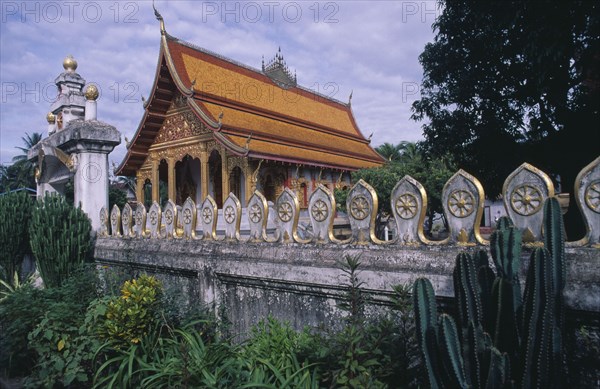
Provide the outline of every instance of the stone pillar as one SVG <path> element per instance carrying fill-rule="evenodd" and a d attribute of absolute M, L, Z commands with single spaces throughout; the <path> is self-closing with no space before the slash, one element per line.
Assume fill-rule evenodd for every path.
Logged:
<path fill-rule="evenodd" d="M 168 197 L 171 201 L 176 202 L 176 175 L 175 168 L 176 162 L 175 158 L 170 157 L 172 158 L 168 158 Z"/>
<path fill-rule="evenodd" d="M 152 161 L 152 171 L 151 175 L 152 187 L 152 201 L 155 202 L 153 201 L 159 202 L 159 187 L 160 183 L 159 174 L 159 160 L 155 159 L 153 160 Z"/>
<path fill-rule="evenodd" d="M 202 196 L 201 194 L 202 202 L 207 197 L 209 189 L 209 167 L 208 162 L 209 158 L 207 150 L 203 150 L 200 155 L 201 171 L 201 188 Z"/>
<path fill-rule="evenodd" d="M 100 227 L 100 219 L 99 210 L 105 207 L 108 209 L 108 153 L 104 153 L 89 151 L 78 153 L 76 168 L 74 178 L 74 201 L 76 206 L 80 205 L 83 211 L 87 213 L 91 220 L 93 229 L 96 230 Z"/>
<path fill-rule="evenodd" d="M 229 175 L 228 162 L 226 154 L 226 150 L 222 149 L 220 155 L 221 153 L 222 173 L 222 194 L 223 202 L 228 196 L 230 192 L 229 179 Z"/>

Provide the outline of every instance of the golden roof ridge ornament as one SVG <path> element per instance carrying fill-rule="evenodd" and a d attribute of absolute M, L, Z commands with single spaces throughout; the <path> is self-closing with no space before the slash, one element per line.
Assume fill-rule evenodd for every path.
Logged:
<path fill-rule="evenodd" d="M 349 96 L 348 105 L 348 106 L 352 106 L 351 105 L 353 94 L 353 90 L 351 90 L 351 92 Z"/>
<path fill-rule="evenodd" d="M 153 8 L 156 19 L 160 22 L 160 27 L 161 35 L 165 35 L 166 33 L 166 31 L 163 17 L 162 16 L 158 11 L 155 6 L 154 0 L 152 2 L 152 4 Z"/>

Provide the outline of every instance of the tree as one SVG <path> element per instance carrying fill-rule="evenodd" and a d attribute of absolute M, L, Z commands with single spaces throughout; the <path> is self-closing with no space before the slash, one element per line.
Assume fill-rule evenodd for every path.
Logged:
<path fill-rule="evenodd" d="M 34 166 L 31 162 L 27 160 L 27 154 L 32 147 L 38 143 L 42 138 L 42 133 L 33 132 L 30 136 L 27 132 L 22 139 L 24 147 L 16 146 L 23 153 L 12 158 L 13 164 L 9 166 L 5 165 L 0 165 L 0 193 L 20 188 L 35 188 L 36 186 L 34 175 Z"/>
<path fill-rule="evenodd" d="M 384 158 L 388 161 L 396 161 L 400 159 L 400 151 L 398 147 L 398 145 L 394 145 L 390 143 L 386 142 L 374 149 Z"/>
<path fill-rule="evenodd" d="M 424 73 L 420 99 L 413 104 L 413 120 L 427 120 L 423 127 L 427 151 L 437 157 L 449 152 L 462 167 L 482 180 L 488 196 L 493 197 L 500 193 L 504 179 L 521 163 L 529 162 L 549 173 L 564 192 L 571 191 L 578 172 L 597 156 L 600 133 L 594 129 L 600 118 L 599 68 L 600 60 L 600 4 L 596 2 L 527 1 L 523 2 L 473 2 L 465 1 L 443 2 L 443 11 L 434 24 L 436 35 L 433 43 L 427 44 L 420 58 Z M 578 211 L 570 211 L 566 216 L 573 216 Z"/>
<path fill-rule="evenodd" d="M 40 142 L 43 136 L 41 133 L 33 132 L 30 136 L 27 132 L 21 139 L 25 145 L 24 147 L 16 146 L 16 148 L 22 151 L 22 154 L 13 157 L 13 162 L 17 163 L 23 161 L 27 161 L 27 155 L 30 149 L 38 143 Z"/>

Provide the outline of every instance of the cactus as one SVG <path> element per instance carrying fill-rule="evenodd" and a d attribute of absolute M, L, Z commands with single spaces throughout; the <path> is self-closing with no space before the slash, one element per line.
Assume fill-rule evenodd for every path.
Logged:
<path fill-rule="evenodd" d="M 564 307 L 562 295 L 565 285 L 566 272 L 565 267 L 565 234 L 560 205 L 556 198 L 550 198 L 544 205 L 544 240 L 546 249 L 550 252 L 551 258 L 553 265 L 553 280 L 555 292 L 556 310 L 557 324 L 563 329 L 564 317 Z"/>
<path fill-rule="evenodd" d="M 15 273 L 18 281 L 21 265 L 25 255 L 30 251 L 28 227 L 33 202 L 30 196 L 26 192 L 22 191 L 20 192 L 15 192 L 0 196 L 0 225 L 0 265 L 4 272 L 4 279 L 14 288 Z"/>
<path fill-rule="evenodd" d="M 460 326 L 465 330 L 469 322 L 481 323 L 482 319 L 482 309 L 480 299 L 480 290 L 478 282 L 476 265 L 472 257 L 467 253 L 461 253 L 457 256 L 453 276 L 454 290 L 457 303 L 458 317 Z"/>
<path fill-rule="evenodd" d="M 464 252 L 457 256 L 453 276 L 460 333 L 456 328 L 452 318 L 441 314 L 439 322 L 435 321 L 435 298 L 431 284 L 425 279 L 418 279 L 414 287 L 416 317 L 418 321 L 419 341 L 425 360 L 431 387 L 448 387 L 497 388 L 508 386 L 537 387 L 559 387 L 563 384 L 562 335 L 564 308 L 562 293 L 565 285 L 564 244 L 564 230 L 560 208 L 555 198 L 549 198 L 544 205 L 544 232 L 545 248 L 538 248 L 532 253 L 523 298 L 520 289 L 518 276 L 520 266 L 521 234 L 506 217 L 498 221 L 498 229 L 492 236 L 490 247 L 497 272 L 495 279 L 485 252 L 476 252 L 474 258 Z M 516 366 L 519 370 L 511 370 L 511 366 Z M 437 335 L 432 339 L 432 333 Z"/>
<path fill-rule="evenodd" d="M 440 351 L 443 358 L 443 374 L 449 387 L 453 387 L 468 388 L 469 386 L 465 372 L 465 370 L 458 333 L 454 320 L 448 314 L 443 314 L 439 316 L 438 328 L 438 342 Z"/>
<path fill-rule="evenodd" d="M 486 252 L 484 250 L 480 250 L 475 253 L 474 257 L 477 267 L 477 275 L 480 293 L 480 299 L 482 310 L 482 325 L 485 330 L 491 332 L 495 318 L 494 310 L 492 306 L 492 291 L 495 275 L 489 264 L 489 259 Z"/>
<path fill-rule="evenodd" d="M 42 200 L 38 200 L 33 209 L 29 228 L 31 247 L 36 258 L 39 271 L 46 287 L 56 287 L 61 285 L 78 266 L 88 258 L 91 246 L 90 234 L 91 230 L 91 223 L 86 214 L 79 208 L 72 207 L 62 196 L 54 195 L 46 195 Z"/>
<path fill-rule="evenodd" d="M 517 351 L 520 342 L 521 326 L 518 318 L 522 308 L 521 288 L 518 275 L 521 261 L 521 253 L 522 233 L 505 217 L 501 217 L 497 224 L 497 229 L 492 235 L 490 241 L 490 249 L 497 271 L 497 275 L 492 288 L 492 308 L 495 312 L 491 315 L 495 318 L 488 329 L 493 336 L 495 346 L 502 351 L 506 351 L 513 357 Z"/>
<path fill-rule="evenodd" d="M 426 365 L 430 387 L 433 389 L 440 387 L 436 375 L 438 368 L 438 359 L 436 343 L 437 327 L 437 307 L 433 288 L 429 280 L 425 278 L 418 278 L 413 285 L 413 304 L 415 311 L 416 332 L 418 341 L 422 354 L 423 361 Z"/>

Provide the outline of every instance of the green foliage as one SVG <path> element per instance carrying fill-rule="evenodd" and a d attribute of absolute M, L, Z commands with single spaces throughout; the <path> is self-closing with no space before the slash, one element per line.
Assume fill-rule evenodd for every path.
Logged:
<path fill-rule="evenodd" d="M 113 298 L 108 302 L 106 312 L 106 318 L 100 331 L 102 336 L 118 344 L 126 346 L 139 343 L 144 335 L 146 335 L 150 329 L 154 327 L 158 321 L 159 305 L 162 289 L 160 282 L 152 276 L 143 275 L 138 278 L 125 282 L 121 290 L 121 295 Z"/>
<path fill-rule="evenodd" d="M 54 333 L 70 337 L 74 334 L 70 329 L 79 327 L 83 324 L 88 304 L 98 296 L 98 284 L 94 268 L 83 267 L 70 278 L 59 288 L 38 289 L 29 284 L 18 289 L 0 303 L 0 364 L 3 368 L 3 373 L 7 375 L 31 375 L 32 379 L 36 380 L 43 376 L 51 376 L 58 380 L 63 374 L 69 355 L 59 356 L 60 352 L 56 349 L 57 344 L 54 340 Z M 64 361 L 62 367 L 58 361 L 56 367 L 47 364 L 46 358 L 50 356 L 45 350 L 56 350 L 53 356 Z M 43 330 L 37 333 L 38 337 L 31 335 L 40 325 L 44 321 Z M 46 337 L 46 329 L 55 332 Z M 38 361 L 42 367 L 38 370 Z"/>
<path fill-rule="evenodd" d="M 109 208 L 107 209 L 111 210 L 114 205 L 118 205 L 119 209 L 123 209 L 124 206 L 127 202 L 127 196 L 126 192 L 118 188 L 111 186 L 110 185 L 108 194 L 109 198 Z"/>
<path fill-rule="evenodd" d="M 49 306 L 46 295 L 43 291 L 28 285 L 16 290 L 0 303 L 0 365 L 3 371 L 3 375 L 10 376 L 22 376 L 27 374 L 35 363 L 37 353 L 28 346 L 28 334 L 42 319 Z"/>
<path fill-rule="evenodd" d="M 310 342 L 310 335 L 306 332 L 297 332 L 290 328 L 289 323 L 282 323 L 271 317 L 260 322 L 252 329 L 251 336 L 245 343 L 239 355 L 239 360 L 248 372 L 248 384 L 243 387 L 303 388 L 319 388 L 319 376 L 315 364 L 311 364 L 306 361 L 299 360 L 298 351 L 305 349 Z"/>
<path fill-rule="evenodd" d="M 54 195 L 46 195 L 43 200 L 38 200 L 32 211 L 29 232 L 31 239 L 31 248 L 37 260 L 37 266 L 46 287 L 57 287 L 63 284 L 68 277 L 83 263 L 88 260 L 91 248 L 91 224 L 89 218 L 80 208 L 76 208 L 66 202 L 65 197 Z"/>
<path fill-rule="evenodd" d="M 33 283 L 33 274 L 28 277 L 26 281 L 22 283 L 19 279 L 17 272 L 15 272 L 12 278 L 12 282 L 8 282 L 0 279 L 0 303 L 9 296 L 17 291 L 17 290 Z"/>
<path fill-rule="evenodd" d="M 31 216 L 33 201 L 26 191 L 20 191 L 6 194 L 0 196 L 0 225 L 0 259 L 0 265 L 3 274 L 0 274 L 4 280 L 13 286 L 17 286 L 14 282 L 13 275 L 16 274 L 20 276 L 21 265 L 24 257 L 30 251 L 28 226 Z M 15 278 L 18 282 L 19 277 Z"/>
<path fill-rule="evenodd" d="M 111 350 L 112 354 L 97 370 L 94 381 L 94 387 L 119 388 L 138 388 L 191 387 L 218 388 L 241 387 L 241 382 L 239 378 L 241 367 L 236 357 L 235 348 L 224 342 L 213 340 L 208 343 L 202 332 L 189 326 L 179 329 L 172 329 L 163 323 L 155 325 L 137 344 L 130 344 L 127 348 Z M 98 352 L 101 353 L 111 349 L 110 344 L 106 343 Z M 215 324 L 206 322 L 204 328 Z"/>
<path fill-rule="evenodd" d="M 35 189 L 36 185 L 34 177 L 34 167 L 33 163 L 27 160 L 27 154 L 30 148 L 39 142 L 42 138 L 42 134 L 34 132 L 30 135 L 27 133 L 21 138 L 25 147 L 15 147 L 23 152 L 21 154 L 13 157 L 13 164 L 9 166 L 5 165 L 0 165 L 0 193 L 22 188 L 28 188 Z"/>
<path fill-rule="evenodd" d="M 527 388 L 534 387 L 561 387 L 564 379 L 562 291 L 564 287 L 564 229 L 559 204 L 555 198 L 548 198 L 544 205 L 544 225 L 546 248 L 535 248 L 531 257 L 523 299 L 521 297 L 518 278 L 521 247 L 521 233 L 507 220 L 501 218 L 489 244 L 498 271 L 490 292 L 491 270 L 483 253 L 478 253 L 475 258 L 466 253 L 458 254 L 453 276 L 460 331 L 456 327 L 452 318 L 442 314 L 436 324 L 435 295 L 428 279 L 418 279 L 414 285 L 415 314 L 421 351 L 425 362 L 431 387 L 503 387 L 511 383 Z"/>

